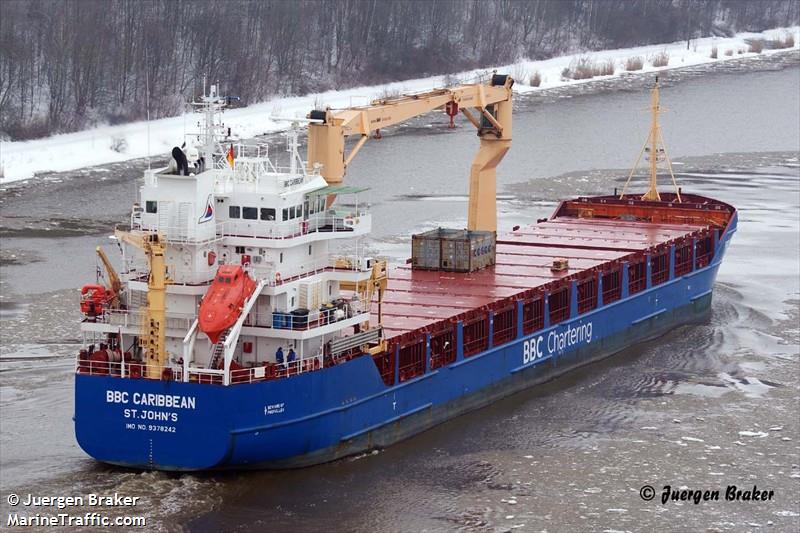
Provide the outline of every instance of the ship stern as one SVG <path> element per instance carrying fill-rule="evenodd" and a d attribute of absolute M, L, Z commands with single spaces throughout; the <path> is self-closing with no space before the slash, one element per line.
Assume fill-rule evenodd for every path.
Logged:
<path fill-rule="evenodd" d="M 222 396 L 223 386 L 105 376 L 76 374 L 75 391 L 75 433 L 78 444 L 88 454 L 99 461 L 129 467 L 165 470 L 202 470 L 222 467 L 232 452 L 233 443 L 230 428 L 226 426 L 225 405 Z"/>

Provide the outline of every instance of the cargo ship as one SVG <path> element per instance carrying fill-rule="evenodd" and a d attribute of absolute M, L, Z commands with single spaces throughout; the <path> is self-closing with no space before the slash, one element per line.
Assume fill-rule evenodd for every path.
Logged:
<path fill-rule="evenodd" d="M 715 276 L 737 224 L 736 209 L 723 202 L 679 190 L 661 194 L 656 187 L 658 163 L 669 163 L 658 125 L 658 86 L 652 90 L 652 129 L 640 155 L 650 160 L 650 183 L 646 193 L 622 193 L 562 200 L 551 217 L 497 234 L 495 169 L 511 145 L 511 78 L 494 74 L 490 81 L 381 100 L 360 108 L 313 110 L 287 133 L 288 167 L 277 167 L 266 148 L 234 140 L 220 118 L 227 102 L 213 85 L 195 104 L 204 126 L 188 137 L 189 148 L 175 148 L 168 168 L 147 170 L 128 224 L 113 233 L 122 266 L 118 270 L 100 247 L 101 277 L 80 291 L 84 344 L 76 360 L 74 421 L 77 441 L 85 452 L 99 461 L 128 467 L 180 471 L 241 468 L 286 468 L 307 466 L 390 445 L 467 412 L 709 315 Z M 468 227 L 435 229 L 413 236 L 410 261 L 397 265 L 360 253 L 372 227 L 369 206 L 359 196 L 365 190 L 342 183 L 355 154 L 382 128 L 440 108 L 453 120 L 460 113 L 476 128 L 480 145 L 470 172 Z M 306 162 L 301 159 L 297 134 L 305 126 L 309 136 Z M 358 138 L 347 153 L 345 139 L 350 135 Z"/>

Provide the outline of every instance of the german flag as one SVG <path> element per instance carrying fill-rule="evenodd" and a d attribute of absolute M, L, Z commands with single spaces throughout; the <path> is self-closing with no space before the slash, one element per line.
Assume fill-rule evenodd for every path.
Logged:
<path fill-rule="evenodd" d="M 235 161 L 234 153 L 234 149 L 232 144 L 231 143 L 229 150 L 228 150 L 226 155 L 226 159 L 229 164 L 231 168 L 234 168 L 234 159 Z"/>

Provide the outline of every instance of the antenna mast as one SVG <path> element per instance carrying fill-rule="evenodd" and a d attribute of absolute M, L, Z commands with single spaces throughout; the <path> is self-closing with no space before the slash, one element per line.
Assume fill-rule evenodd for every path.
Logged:
<path fill-rule="evenodd" d="M 641 198 L 642 200 L 661 201 L 657 188 L 657 173 L 658 161 L 666 161 L 670 176 L 676 192 L 677 201 L 681 202 L 680 192 L 675 179 L 670 159 L 667 154 L 659 123 L 660 103 L 660 93 L 658 79 L 656 75 L 654 86 L 651 92 L 651 101 L 650 105 L 651 115 L 651 128 L 647 139 L 631 171 L 619 198 L 623 198 L 628 185 L 640 162 L 642 155 L 648 152 L 650 177 L 648 190 Z"/>

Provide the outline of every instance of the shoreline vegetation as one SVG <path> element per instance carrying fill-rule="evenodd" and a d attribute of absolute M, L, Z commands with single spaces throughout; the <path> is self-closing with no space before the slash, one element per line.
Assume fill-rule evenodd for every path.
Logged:
<path fill-rule="evenodd" d="M 707 37 L 684 41 L 566 55 L 543 60 L 525 59 L 495 67 L 343 90 L 277 98 L 243 107 L 229 109 L 225 115 L 226 124 L 231 125 L 235 134 L 244 139 L 286 130 L 292 122 L 274 117 L 303 117 L 312 109 L 344 107 L 367 104 L 372 100 L 388 96 L 422 92 L 438 87 L 485 81 L 494 70 L 509 73 L 515 80 L 514 91 L 519 94 L 612 77 L 630 73 L 644 73 L 768 54 L 798 48 L 800 26 L 788 28 L 777 28 L 758 33 L 742 33 L 729 37 Z M 191 113 L 185 112 L 178 116 L 114 125 L 103 125 L 81 131 L 25 141 L 11 141 L 0 139 L 0 185 L 34 177 L 36 173 L 48 171 L 64 171 L 148 157 L 160 157 L 182 141 L 193 125 Z"/>
<path fill-rule="evenodd" d="M 438 0 L 430 3 L 413 0 L 241 0 L 176 2 L 172 0 L 5 0 L 0 3 L 0 138 L 9 141 L 28 140 L 93 128 L 181 115 L 186 101 L 202 94 L 204 79 L 221 84 L 226 94 L 239 97 L 241 105 L 445 75 L 518 63 L 522 59 L 538 61 L 596 51 L 682 41 L 690 45 L 700 37 L 728 38 L 741 31 L 760 32 L 773 27 L 800 25 L 800 5 L 794 0 L 632 0 L 616 1 L 560 0 Z M 609 65 L 592 68 L 584 62 L 573 70 L 582 80 L 591 72 L 608 73 Z M 762 43 L 764 49 L 781 36 L 769 36 Z"/>

